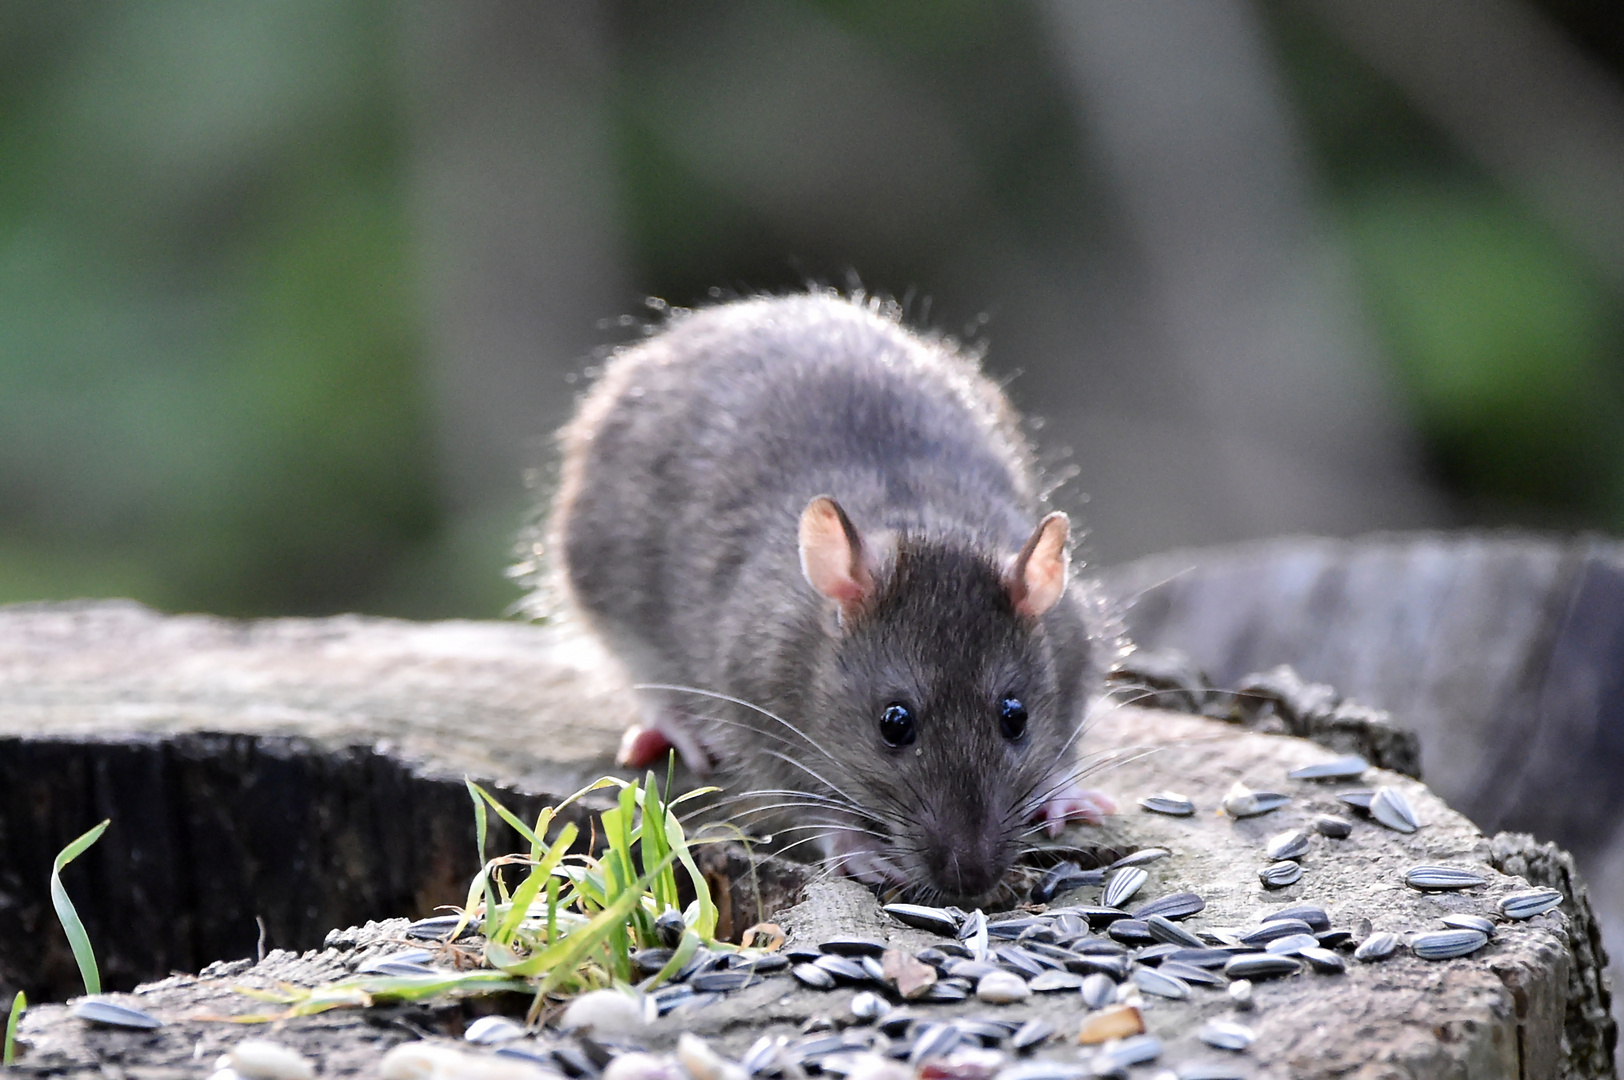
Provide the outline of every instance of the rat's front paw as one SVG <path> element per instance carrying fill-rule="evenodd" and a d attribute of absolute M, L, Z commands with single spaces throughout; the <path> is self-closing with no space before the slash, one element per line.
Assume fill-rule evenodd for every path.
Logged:
<path fill-rule="evenodd" d="M 1080 821 L 1086 824 L 1099 825 L 1105 817 L 1116 813 L 1118 809 L 1116 801 L 1104 792 L 1083 787 L 1074 779 L 1058 787 L 1035 812 L 1033 820 L 1042 822 L 1051 838 L 1058 836 L 1068 821 Z"/>

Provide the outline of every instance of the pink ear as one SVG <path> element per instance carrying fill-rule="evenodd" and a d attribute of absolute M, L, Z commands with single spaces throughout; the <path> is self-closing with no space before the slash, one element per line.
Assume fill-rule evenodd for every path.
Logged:
<path fill-rule="evenodd" d="M 1065 589 L 1069 563 L 1069 520 L 1064 513 L 1056 511 L 1043 518 L 1014 561 L 1006 576 L 1005 584 L 1017 612 L 1021 616 L 1034 619 L 1042 616 L 1059 600 Z"/>
<path fill-rule="evenodd" d="M 820 594 L 839 603 L 844 610 L 859 606 L 873 595 L 874 585 L 862 539 L 839 505 L 829 496 L 818 496 L 810 501 L 802 514 L 799 527 L 799 550 L 802 569 L 807 580 Z"/>

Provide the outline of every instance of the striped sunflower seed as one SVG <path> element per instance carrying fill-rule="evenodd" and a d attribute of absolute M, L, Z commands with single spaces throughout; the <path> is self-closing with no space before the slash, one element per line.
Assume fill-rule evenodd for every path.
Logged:
<path fill-rule="evenodd" d="M 1085 1005 L 1092 1010 L 1102 1008 L 1114 1000 L 1117 984 L 1110 976 L 1102 973 L 1095 973 L 1085 976 L 1080 987 L 1080 995 Z"/>
<path fill-rule="evenodd" d="M 1496 931 L 1496 925 L 1489 919 L 1479 915 L 1463 913 L 1457 913 L 1444 916 L 1442 922 L 1448 927 L 1456 929 L 1470 929 L 1477 930 L 1492 938 Z"/>
<path fill-rule="evenodd" d="M 1301 878 L 1302 868 L 1300 863 L 1293 861 L 1280 861 L 1258 870 L 1259 877 L 1264 886 L 1270 888 L 1277 888 L 1291 885 Z"/>
<path fill-rule="evenodd" d="M 1320 933 L 1330 929 L 1330 917 L 1323 907 L 1315 904 L 1300 904 L 1279 909 L 1262 917 L 1260 922 L 1265 923 L 1286 919 L 1298 919 L 1306 924 L 1308 932 Z"/>
<path fill-rule="evenodd" d="M 1237 781 L 1226 795 L 1222 803 L 1223 810 L 1231 817 L 1240 818 L 1255 816 L 1275 810 L 1289 802 L 1290 796 L 1280 793 L 1265 791 L 1256 791 Z"/>
<path fill-rule="evenodd" d="M 1151 847 L 1138 850 L 1120 858 L 1105 868 L 1108 872 L 1126 867 L 1141 866 L 1168 857 L 1171 853 L 1169 849 L 1157 847 Z"/>
<path fill-rule="evenodd" d="M 1313 820 L 1313 824 L 1316 831 L 1329 838 L 1336 839 L 1343 839 L 1350 835 L 1352 830 L 1352 823 L 1343 818 L 1327 814 L 1319 814 Z"/>
<path fill-rule="evenodd" d="M 1339 974 L 1345 972 L 1346 964 L 1342 956 L 1326 948 L 1316 946 L 1302 949 L 1298 954 L 1317 972 L 1323 974 Z"/>
<path fill-rule="evenodd" d="M 1488 935 L 1476 930 L 1463 929 L 1428 932 L 1416 935 L 1410 939 L 1410 950 L 1418 957 L 1431 960 L 1442 960 L 1466 956 L 1480 949 L 1488 943 Z"/>
<path fill-rule="evenodd" d="M 1010 1037 L 1009 1042 L 1012 1049 L 1019 1053 L 1029 1050 L 1050 1038 L 1056 1032 L 1053 1024 L 1041 1018 L 1033 1018 L 1028 1020 Z"/>
<path fill-rule="evenodd" d="M 943 909 L 921 905 L 895 903 L 885 905 L 882 910 L 904 924 L 912 927 L 947 936 L 955 935 L 959 927 L 959 920 Z"/>
<path fill-rule="evenodd" d="M 1194 803 L 1180 793 L 1169 791 L 1162 791 L 1140 799 L 1139 804 L 1143 809 L 1156 813 L 1180 817 L 1193 815 L 1195 811 Z"/>
<path fill-rule="evenodd" d="M 1239 941 L 1243 944 L 1260 947 L 1276 939 L 1294 934 L 1307 934 L 1312 932 L 1312 925 L 1301 918 L 1291 917 L 1272 917 L 1253 930 L 1240 937 Z"/>
<path fill-rule="evenodd" d="M 1161 915 L 1150 915 L 1145 921 L 1149 935 L 1159 941 L 1185 947 L 1198 949 L 1205 947 L 1205 942 L 1194 934 Z"/>
<path fill-rule="evenodd" d="M 1205 968 L 1171 959 L 1167 959 L 1158 967 L 1162 974 L 1173 976 L 1193 985 L 1222 986 L 1228 981 L 1220 975 Z"/>
<path fill-rule="evenodd" d="M 1414 833 L 1420 825 L 1414 810 L 1404 794 L 1398 789 L 1384 785 L 1375 789 L 1369 807 L 1370 816 L 1379 823 L 1391 829 L 1404 833 Z"/>
<path fill-rule="evenodd" d="M 1339 793 L 1336 798 L 1347 806 L 1358 810 L 1368 812 L 1375 794 L 1374 789 L 1357 789 Z"/>
<path fill-rule="evenodd" d="M 1200 912 L 1205 908 L 1205 902 L 1202 897 L 1192 892 L 1177 892 L 1148 902 L 1134 909 L 1131 913 L 1133 918 L 1146 919 L 1156 915 L 1172 920 L 1184 919 Z"/>
<path fill-rule="evenodd" d="M 1270 941 L 1265 948 L 1265 953 L 1283 955 L 1295 955 L 1307 948 L 1315 948 L 1320 946 L 1318 940 L 1313 934 L 1293 934 Z"/>
<path fill-rule="evenodd" d="M 1309 833 L 1302 828 L 1278 833 L 1266 842 L 1265 853 L 1272 861 L 1297 860 L 1307 853 L 1309 846 Z"/>
<path fill-rule="evenodd" d="M 1118 908 L 1135 894 L 1148 878 L 1148 873 L 1140 867 L 1130 866 L 1116 871 L 1106 883 L 1101 899 L 1104 906 Z"/>
<path fill-rule="evenodd" d="M 1191 995 L 1191 987 L 1187 982 L 1175 976 L 1168 975 L 1155 968 L 1140 967 L 1133 970 L 1131 974 L 1132 981 L 1145 993 L 1175 1000 L 1187 1000 Z"/>
<path fill-rule="evenodd" d="M 1424 865 L 1411 868 L 1405 875 L 1405 883 L 1415 889 L 1426 891 L 1450 891 L 1477 887 L 1487 884 L 1486 879 L 1476 873 L 1452 867 Z"/>
<path fill-rule="evenodd" d="M 1297 974 L 1301 969 L 1301 964 L 1293 957 L 1264 953 L 1260 954 L 1242 954 L 1231 958 L 1224 966 L 1224 974 L 1231 979 L 1239 978 L 1253 980 Z"/>
<path fill-rule="evenodd" d="M 1515 920 L 1524 920 L 1549 911 L 1560 905 L 1564 898 L 1562 893 L 1554 889 L 1541 888 L 1508 895 L 1499 900 L 1498 908 L 1505 917 Z"/>
<path fill-rule="evenodd" d="M 1355 949 L 1354 958 L 1362 962 L 1369 963 L 1385 960 L 1395 953 L 1400 943 L 1398 935 L 1388 932 L 1379 931 L 1369 935 Z"/>
<path fill-rule="evenodd" d="M 791 968 L 791 973 L 799 982 L 811 988 L 823 990 L 831 989 L 835 984 L 835 976 L 830 972 L 814 964 L 801 964 Z"/>

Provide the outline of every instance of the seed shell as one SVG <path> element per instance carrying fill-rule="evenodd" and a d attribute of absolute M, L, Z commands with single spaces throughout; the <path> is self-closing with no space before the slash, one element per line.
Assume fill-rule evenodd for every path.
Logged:
<path fill-rule="evenodd" d="M 1256 1037 L 1252 1029 L 1243 1024 L 1216 1018 L 1207 1021 L 1197 1033 L 1197 1037 L 1207 1044 L 1217 1048 L 1239 1052 L 1248 1049 Z"/>
<path fill-rule="evenodd" d="M 1264 951 L 1269 954 L 1286 955 L 1295 955 L 1307 948 L 1315 948 L 1319 947 L 1318 939 L 1311 934 L 1293 934 L 1270 941 Z"/>
<path fill-rule="evenodd" d="M 1370 767 L 1368 762 L 1355 754 L 1330 761 L 1295 769 L 1288 773 L 1289 778 L 1297 780 L 1344 780 L 1355 779 L 1361 775 Z"/>
<path fill-rule="evenodd" d="M 1426 891 L 1430 890 L 1435 891 L 1458 890 L 1477 887 L 1487 884 L 1486 878 L 1472 872 L 1452 867 L 1423 865 L 1414 867 L 1407 871 L 1404 879 L 1406 884 L 1415 889 Z"/>
<path fill-rule="evenodd" d="M 1394 954 L 1401 942 L 1396 934 L 1380 931 L 1371 934 L 1362 941 L 1354 951 L 1354 958 L 1362 962 L 1370 963 L 1386 959 Z"/>
<path fill-rule="evenodd" d="M 1162 791 L 1143 798 L 1138 803 L 1144 810 L 1171 816 L 1192 816 L 1195 811 L 1194 803 L 1180 793 L 1169 791 Z"/>
<path fill-rule="evenodd" d="M 1171 853 L 1169 849 L 1157 847 L 1151 847 L 1138 850 L 1120 858 L 1105 868 L 1108 871 L 1118 870 L 1125 867 L 1140 866 L 1168 857 Z"/>
<path fill-rule="evenodd" d="M 1255 816 L 1275 810 L 1289 802 L 1291 797 L 1281 793 L 1253 790 L 1237 781 L 1226 795 L 1222 803 L 1223 810 L 1231 817 L 1240 818 Z"/>
<path fill-rule="evenodd" d="M 1131 911 L 1132 918 L 1147 920 L 1154 914 L 1172 920 L 1185 919 L 1205 909 L 1205 902 L 1202 897 L 1192 892 L 1179 892 L 1164 896 L 1141 905 Z"/>
<path fill-rule="evenodd" d="M 1368 812 L 1375 794 L 1374 789 L 1357 789 L 1339 793 L 1336 798 L 1346 805 L 1358 810 Z"/>
<path fill-rule="evenodd" d="M 1414 810 L 1403 793 L 1396 788 L 1381 786 L 1376 789 L 1369 805 L 1369 813 L 1374 820 L 1391 829 L 1404 833 L 1414 833 L 1420 826 Z"/>
<path fill-rule="evenodd" d="M 1302 828 L 1278 833 L 1266 842 L 1265 852 L 1271 860 L 1298 860 L 1309 851 L 1309 833 Z"/>
<path fill-rule="evenodd" d="M 1258 870 L 1259 878 L 1266 888 L 1277 888 L 1291 885 L 1301 878 L 1302 868 L 1300 863 L 1293 861 L 1280 861 Z"/>
<path fill-rule="evenodd" d="M 75 1002 L 70 1010 L 73 1016 L 99 1025 L 135 1029 L 155 1029 L 164 1025 L 162 1021 L 143 1011 L 102 996 L 87 996 Z"/>
<path fill-rule="evenodd" d="M 1101 898 L 1104 906 L 1118 908 L 1135 894 L 1148 878 L 1148 873 L 1140 867 L 1132 866 L 1119 869 L 1110 878 L 1106 884 Z"/>
<path fill-rule="evenodd" d="M 1499 900 L 1498 908 L 1505 917 L 1515 920 L 1524 920 L 1549 911 L 1560 905 L 1564 898 L 1562 893 L 1555 889 L 1542 888 L 1508 895 Z"/>
<path fill-rule="evenodd" d="M 1326 948 L 1315 946 L 1301 949 L 1298 954 L 1317 972 L 1324 974 L 1340 974 L 1346 970 L 1346 964 L 1342 956 Z"/>
<path fill-rule="evenodd" d="M 1329 838 L 1336 839 L 1342 839 L 1348 837 L 1352 830 L 1352 823 L 1343 818 L 1334 815 L 1320 814 L 1313 819 L 1313 824 L 1316 831 Z"/>
<path fill-rule="evenodd" d="M 1188 983 L 1215 987 L 1224 985 L 1227 980 L 1214 972 L 1199 966 L 1167 958 L 1159 967 L 1161 973 L 1178 978 Z"/>
<path fill-rule="evenodd" d="M 1131 977 L 1140 990 L 1146 993 L 1175 1000 L 1185 1000 L 1191 996 L 1191 987 L 1187 982 L 1175 976 L 1168 975 L 1155 968 L 1141 967 L 1133 970 Z"/>
<path fill-rule="evenodd" d="M 1311 924 L 1301 918 L 1293 917 L 1272 917 L 1253 930 L 1240 937 L 1240 943 L 1261 947 L 1274 940 L 1294 934 L 1305 934 L 1313 932 Z"/>
<path fill-rule="evenodd" d="M 1444 931 L 1435 931 L 1415 935 L 1410 942 L 1410 948 L 1415 955 L 1424 959 L 1441 960 L 1466 956 L 1484 947 L 1488 942 L 1488 935 L 1476 930 L 1462 929 L 1453 929 Z"/>

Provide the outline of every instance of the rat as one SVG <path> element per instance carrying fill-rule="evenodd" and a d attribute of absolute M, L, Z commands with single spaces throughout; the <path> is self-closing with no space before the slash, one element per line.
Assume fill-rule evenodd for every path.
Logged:
<path fill-rule="evenodd" d="M 692 770 L 744 784 L 764 810 L 820 846 L 826 863 L 859 880 L 934 902 L 971 903 L 993 895 L 1034 832 L 1076 819 L 1094 823 L 1115 809 L 1109 797 L 1081 786 L 1076 742 L 1114 646 L 1071 567 L 1071 529 L 1065 513 L 1043 510 L 1031 448 L 1005 395 L 952 340 L 912 332 L 894 302 L 814 291 L 741 299 L 673 316 L 661 330 L 613 354 L 561 433 L 562 465 L 548 532 L 566 602 L 622 663 L 639 688 L 641 716 L 621 744 L 621 764 L 644 767 L 674 748 Z"/>

